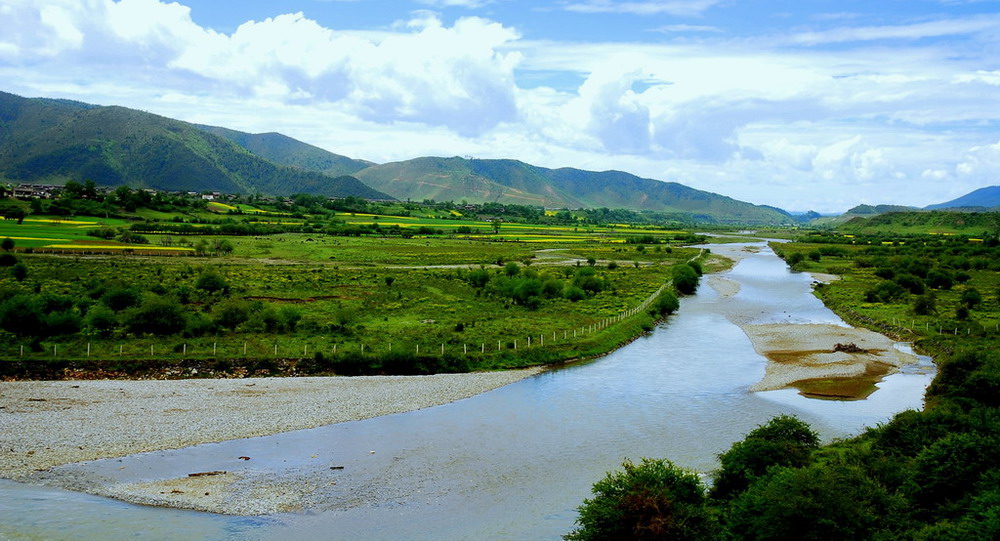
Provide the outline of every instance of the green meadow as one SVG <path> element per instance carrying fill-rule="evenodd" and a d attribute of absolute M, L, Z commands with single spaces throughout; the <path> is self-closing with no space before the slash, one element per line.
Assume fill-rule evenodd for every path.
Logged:
<path fill-rule="evenodd" d="M 709 255 L 683 244 L 702 239 L 682 231 L 623 225 L 530 223 L 523 221 L 494 222 L 462 217 L 460 211 L 425 208 L 392 209 L 408 216 L 360 212 L 322 211 L 251 204 L 210 202 L 193 209 L 141 208 L 112 217 L 38 215 L 0 221 L 0 237 L 13 240 L 13 249 L 4 254 L 0 278 L 0 359 L 7 359 L 8 371 L 26 370 L 25 362 L 66 370 L 65 364 L 135 371 L 134 362 L 201 363 L 203 373 L 421 373 L 493 369 L 546 364 L 605 353 L 634 338 L 674 308 L 673 269 L 690 261 L 709 264 Z"/>

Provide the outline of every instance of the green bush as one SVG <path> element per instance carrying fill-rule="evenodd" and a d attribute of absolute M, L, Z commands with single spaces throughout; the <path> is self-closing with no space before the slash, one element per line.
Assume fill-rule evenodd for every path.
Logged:
<path fill-rule="evenodd" d="M 867 477 L 860 468 L 837 464 L 828 464 L 823 466 L 815 465 L 804 468 L 775 467 L 733 502 L 727 521 L 727 529 L 732 539 L 775 540 L 795 539 L 799 540 L 872 539 L 878 530 L 886 528 L 885 522 L 894 520 L 905 511 L 879 484 Z"/>
<path fill-rule="evenodd" d="M 807 424 L 792 416 L 781 415 L 754 429 L 741 441 L 734 443 L 729 450 L 719 456 L 721 468 L 716 472 L 711 494 L 714 499 L 731 499 L 746 490 L 756 478 L 764 475 L 770 467 L 779 466 L 801 467 L 809 463 L 811 452 L 818 447 L 818 436 Z"/>
<path fill-rule="evenodd" d="M 695 270 L 689 265 L 682 264 L 674 266 L 671 271 L 672 275 L 673 284 L 679 293 L 686 295 L 694 294 L 698 286 L 699 278 Z"/>
<path fill-rule="evenodd" d="M 644 459 L 637 465 L 627 461 L 623 464 L 624 471 L 612 472 L 592 487 L 594 497 L 585 500 L 578 510 L 577 529 L 564 537 L 569 540 L 620 540 L 624 539 L 643 540 L 665 539 L 682 540 L 702 540 L 716 538 L 719 530 L 714 515 L 707 506 L 702 483 L 696 474 L 682 470 L 669 461 Z"/>

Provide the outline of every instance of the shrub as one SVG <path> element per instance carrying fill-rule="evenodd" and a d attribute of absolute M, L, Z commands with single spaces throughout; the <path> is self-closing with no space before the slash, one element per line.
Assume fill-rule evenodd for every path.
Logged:
<path fill-rule="evenodd" d="M 236 327 L 250 319 L 250 306 L 246 301 L 233 299 L 228 299 L 216 305 L 213 311 L 215 321 L 220 327 L 235 330 Z"/>
<path fill-rule="evenodd" d="M 12 254 L 8 253 L 0 253 L 0 267 L 11 267 L 17 264 L 18 260 L 16 256 Z"/>
<path fill-rule="evenodd" d="M 101 302 L 113 311 L 118 312 L 137 306 L 141 303 L 141 296 L 139 291 L 135 288 L 115 287 L 105 292 L 101 297 Z"/>
<path fill-rule="evenodd" d="M 672 269 L 672 276 L 673 284 L 679 293 L 686 295 L 694 294 L 698 286 L 699 278 L 693 268 L 688 265 L 675 265 Z"/>
<path fill-rule="evenodd" d="M 866 292 L 864 297 L 866 302 L 870 302 L 891 303 L 904 297 L 907 293 L 905 289 L 897 283 L 890 281 L 884 281 Z"/>
<path fill-rule="evenodd" d="M 720 468 L 716 473 L 712 496 L 719 499 L 730 499 L 745 491 L 755 479 L 765 474 L 769 468 L 776 466 L 804 466 L 810 461 L 810 452 L 818 447 L 818 435 L 805 423 L 794 417 L 783 415 L 774 418 L 753 430 L 741 441 L 734 443 L 729 450 L 719 456 Z"/>
<path fill-rule="evenodd" d="M 650 539 L 701 540 L 716 537 L 718 527 L 713 515 L 706 505 L 703 486 L 696 474 L 682 470 L 667 460 L 643 459 L 638 466 L 626 460 L 623 465 L 624 471 L 612 472 L 592 487 L 594 497 L 586 500 L 579 508 L 578 528 L 564 537 L 569 540 Z"/>
<path fill-rule="evenodd" d="M 566 285 L 563 291 L 563 297 L 568 300 L 572 302 L 576 302 L 584 299 L 587 297 L 586 292 L 582 289 L 578 287 L 571 285 Z"/>
<path fill-rule="evenodd" d="M 158 335 L 166 335 L 175 334 L 185 329 L 186 325 L 186 320 L 183 307 L 176 301 L 161 297 L 149 297 L 142 305 L 127 312 L 125 317 L 126 325 L 130 331 L 139 334 L 148 333 Z"/>
<path fill-rule="evenodd" d="M 891 520 L 904 510 L 893 508 L 893 501 L 882 487 L 864 474 L 859 468 L 835 464 L 797 469 L 780 467 L 771 470 L 767 476 L 756 482 L 732 504 L 727 525 L 728 533 L 735 539 L 788 539 L 811 540 L 844 539 L 871 539 L 883 520 Z"/>
<path fill-rule="evenodd" d="M 914 275 L 913 274 L 905 274 L 900 274 L 895 277 L 894 282 L 896 283 L 913 294 L 918 295 L 923 294 L 925 290 L 925 285 L 922 279 Z"/>
<path fill-rule="evenodd" d="M 230 287 L 226 280 L 218 273 L 212 270 L 208 270 L 199 275 L 195 285 L 196 288 L 211 293 L 218 292 L 216 291 L 228 292 Z"/>
<path fill-rule="evenodd" d="M 667 316 L 679 309 L 679 302 L 676 296 L 671 291 L 664 291 L 657 299 L 655 307 L 656 312 L 661 316 Z"/>

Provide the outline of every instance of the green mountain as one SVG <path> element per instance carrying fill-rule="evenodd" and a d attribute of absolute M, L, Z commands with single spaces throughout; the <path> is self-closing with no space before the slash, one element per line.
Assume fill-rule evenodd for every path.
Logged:
<path fill-rule="evenodd" d="M 787 213 L 771 208 L 755 205 L 712 193 L 698 190 L 676 183 L 653 180 L 618 171 L 593 172 L 570 168 L 548 169 L 513 160 L 483 160 L 479 159 L 424 157 L 406 161 L 376 165 L 357 172 L 356 176 L 370 186 L 400 199 L 422 200 L 426 199 L 535 205 L 553 208 L 622 208 L 688 214 L 700 220 L 722 223 L 761 224 L 786 224 L 795 222 Z"/>
<path fill-rule="evenodd" d="M 350 175 L 376 164 L 368 161 L 354 159 L 334 153 L 275 132 L 256 134 L 247 133 L 220 127 L 197 125 L 202 130 L 227 139 L 248 150 L 258 156 L 277 164 L 323 173 L 333 177 Z"/>
<path fill-rule="evenodd" d="M 836 228 L 839 232 L 862 234 L 929 234 L 963 234 L 975 236 L 988 236 L 1000 234 L 1000 213 L 992 212 L 978 212 L 972 213 L 949 210 L 934 211 L 914 210 L 902 212 L 891 212 L 864 217 L 856 216 Z"/>
<path fill-rule="evenodd" d="M 930 205 L 924 208 L 929 210 L 950 209 L 974 209 L 978 210 L 989 209 L 1000 207 L 1000 186 L 991 186 L 978 189 L 954 200 L 938 204 Z"/>
<path fill-rule="evenodd" d="M 354 196 L 370 198 L 390 198 L 351 177 L 334 178 L 321 173 L 278 164 L 261 157 L 227 139 L 204 131 L 191 124 L 144 112 L 115 106 L 103 107 L 62 100 L 30 99 L 0 92 L 0 176 L 15 182 L 56 183 L 91 180 L 100 185 L 126 185 L 164 190 L 217 191 L 232 193 L 258 193 L 276 195 L 303 193 L 330 196 Z"/>

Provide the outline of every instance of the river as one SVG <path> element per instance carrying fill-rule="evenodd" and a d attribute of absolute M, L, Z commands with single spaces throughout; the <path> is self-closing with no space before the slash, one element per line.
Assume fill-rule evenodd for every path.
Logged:
<path fill-rule="evenodd" d="M 98 539 L 131 537 L 185 539 L 556 539 L 573 528 L 577 507 L 588 494 L 592 484 L 627 458 L 665 457 L 686 468 L 707 473 L 717 466 L 716 456 L 748 431 L 778 414 L 793 414 L 810 423 L 824 440 L 853 435 L 906 409 L 919 409 L 932 375 L 930 359 L 885 378 L 867 400 L 843 402 L 808 399 L 791 390 L 750 393 L 747 388 L 762 378 L 766 360 L 755 352 L 747 336 L 732 321 L 734 316 L 757 323 L 782 322 L 844 324 L 810 293 L 811 276 L 792 272 L 762 243 L 755 254 L 741 251 L 745 245 L 711 245 L 713 252 L 739 254 L 745 258 L 724 276 L 740 285 L 737 295 L 723 296 L 704 281 L 697 295 L 682 299 L 681 310 L 649 334 L 604 357 L 547 372 L 497 390 L 446 405 L 418 411 L 282 434 L 72 465 L 83 474 L 119 480 L 181 476 L 195 468 L 205 472 L 240 455 L 254 456 L 252 467 L 295 479 L 310 488 L 313 507 L 306 512 L 247 518 L 140 506 L 58 489 L 0 482 L 0 537 Z"/>

